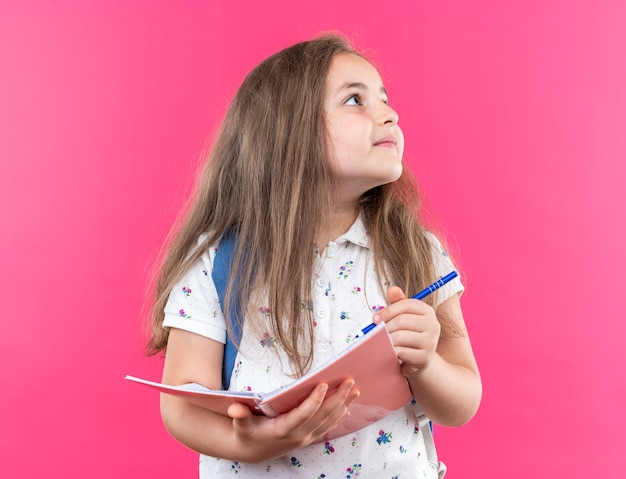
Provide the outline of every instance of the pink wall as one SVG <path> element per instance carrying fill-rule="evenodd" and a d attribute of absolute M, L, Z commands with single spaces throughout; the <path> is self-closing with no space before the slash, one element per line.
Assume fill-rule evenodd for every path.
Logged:
<path fill-rule="evenodd" d="M 484 400 L 478 415 L 466 428 L 436 430 L 440 452 L 450 467 L 449 478 L 616 477 L 625 469 L 624 442 L 626 387 L 623 370 L 626 308 L 623 298 L 626 228 L 626 87 L 626 8 L 622 1 L 501 1 L 394 2 L 314 0 L 298 2 L 100 1 L 40 1 L 0 2 L 0 247 L 2 326 L 0 338 L 0 477 L 64 477 L 195 477 L 196 456 L 169 438 L 159 420 L 157 395 L 121 380 L 126 373 L 159 378 L 160 360 L 143 358 L 140 311 L 149 266 L 189 188 L 196 161 L 242 76 L 262 58 L 282 47 L 325 30 L 338 29 L 375 51 L 407 138 L 407 158 L 419 175 L 426 194 L 461 257 L 467 285 L 464 306 L 484 380 Z"/>

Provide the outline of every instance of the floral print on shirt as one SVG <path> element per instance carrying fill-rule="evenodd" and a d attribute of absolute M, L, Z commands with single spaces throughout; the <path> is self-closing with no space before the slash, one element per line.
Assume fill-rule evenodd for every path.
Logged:
<path fill-rule="evenodd" d="M 335 452 L 335 450 L 331 443 L 328 441 L 327 440 L 324 444 L 324 454 L 330 455 L 331 454 Z"/>
<path fill-rule="evenodd" d="M 338 279 L 347 279 L 352 272 L 352 266 L 354 265 L 354 261 L 350 260 L 351 261 L 344 262 L 346 263 L 339 268 Z"/>
<path fill-rule="evenodd" d="M 436 479 L 436 470 L 427 462 L 425 446 L 413 413 L 420 409 L 416 403 L 401 409 L 365 428 L 343 437 L 322 441 L 294 451 L 287 455 L 261 464 L 249 464 L 202 456 L 200 463 L 200 479 L 206 479 L 234 474 L 239 478 L 265 478 L 282 477 L 327 479 L 334 478 L 349 479 L 362 478 L 421 477 Z M 360 329 L 371 323 L 372 315 L 386 306 L 386 284 L 379 287 L 363 224 L 359 219 L 345 235 L 325 247 L 316 259 L 316 274 L 311 283 L 311 297 L 303 301 L 302 308 L 311 317 L 315 336 L 312 369 L 317 367 L 347 347 Z M 224 331 L 225 323 L 211 277 L 212 261 L 216 250 L 209 249 L 190 270 L 173 290 L 167 305 L 165 326 L 191 330 L 216 340 L 224 341 L 215 331 Z M 244 330 L 240 349 L 246 353 L 237 355 L 230 387 L 236 391 L 273 391 L 291 382 L 292 360 L 284 354 L 267 323 L 261 323 L 257 329 Z M 453 265 L 433 237 L 438 275 L 442 276 L 449 273 Z M 439 303 L 462 289 L 461 283 L 456 280 L 440 290 Z M 272 318 L 266 302 L 256 306 L 255 320 L 266 321 Z"/>
<path fill-rule="evenodd" d="M 361 470 L 362 466 L 361 464 L 353 464 L 352 466 L 347 468 L 346 471 L 347 472 L 346 479 L 350 479 L 355 478 L 360 476 L 360 472 L 359 471 Z"/>
<path fill-rule="evenodd" d="M 264 347 L 272 347 L 276 345 L 276 339 L 270 336 L 271 335 L 267 332 L 266 331 L 263 335 L 262 339 L 260 340 L 260 344 Z"/>
<path fill-rule="evenodd" d="M 380 430 L 378 433 L 378 438 L 377 436 L 376 441 L 379 445 L 386 444 L 390 442 L 391 442 L 392 434 L 393 433 L 388 432 L 387 434 L 384 430 Z"/>

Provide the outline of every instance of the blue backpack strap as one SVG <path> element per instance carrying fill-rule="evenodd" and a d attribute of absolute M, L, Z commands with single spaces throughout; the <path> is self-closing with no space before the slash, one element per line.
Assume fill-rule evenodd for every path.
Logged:
<path fill-rule="evenodd" d="M 224 313 L 225 310 L 225 299 L 228 282 L 231 274 L 235 250 L 237 245 L 237 239 L 235 235 L 232 231 L 228 230 L 224 234 L 221 239 L 215 255 L 212 273 L 212 278 L 217 291 L 221 308 Z M 222 377 L 223 389 L 228 389 L 237 354 L 237 348 L 227 333 L 223 360 Z M 239 302 L 231 300 L 229 307 L 229 317 L 225 318 L 230 326 L 234 340 L 239 344 L 242 334 L 241 330 L 240 311 Z"/>

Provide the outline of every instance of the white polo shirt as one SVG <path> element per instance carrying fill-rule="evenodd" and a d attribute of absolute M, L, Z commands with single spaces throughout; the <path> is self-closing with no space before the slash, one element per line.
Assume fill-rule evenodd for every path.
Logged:
<path fill-rule="evenodd" d="M 200 477 L 204 479 L 234 475 L 240 478 L 286 478 L 297 477 L 334 479 L 339 478 L 437 478 L 434 466 L 428 463 L 422 435 L 419 431 L 416 417 L 420 413 L 418 404 L 409 404 L 379 421 L 354 433 L 325 443 L 313 444 L 267 463 L 251 464 L 204 456 L 200 456 Z M 386 289 L 379 289 L 369 246 L 368 235 L 360 217 L 345 234 L 327 245 L 320 256 L 312 245 L 311 254 L 317 255 L 311 303 L 302 307 L 312 308 L 314 325 L 314 356 L 312 368 L 318 367 L 345 349 L 360 329 L 370 324 L 375 311 L 386 306 Z M 217 244 L 211 247 L 186 274 L 181 282 L 173 289 L 165 309 L 164 327 L 183 329 L 225 343 L 226 328 L 217 293 L 210 277 Z M 292 382 L 290 362 L 271 335 L 268 320 L 269 311 L 266 304 L 258 304 L 255 321 L 269 326 L 255 334 L 244 325 L 240 347 L 229 389 L 265 392 L 272 391 Z M 437 276 L 443 276 L 455 269 L 438 240 L 431 235 Z M 464 289 L 458 277 L 438 290 L 438 304 Z"/>

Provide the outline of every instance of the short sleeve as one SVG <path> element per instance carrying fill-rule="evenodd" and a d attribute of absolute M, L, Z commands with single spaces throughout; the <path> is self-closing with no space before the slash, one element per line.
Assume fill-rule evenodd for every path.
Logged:
<path fill-rule="evenodd" d="M 432 251 L 436 274 L 438 278 L 440 278 L 456 270 L 454 265 L 447 252 L 435 235 L 429 232 L 427 235 L 432 247 Z M 456 277 L 438 290 L 437 301 L 437 306 L 458 293 L 462 294 L 464 290 L 464 287 L 459 276 Z"/>
<path fill-rule="evenodd" d="M 168 328 L 176 328 L 184 330 L 224 343 L 226 339 L 226 328 L 216 289 L 212 279 L 212 268 L 216 247 L 211 247 L 201 256 L 185 274 L 180 282 L 172 289 L 164 310 L 165 316 L 163 327 Z"/>

